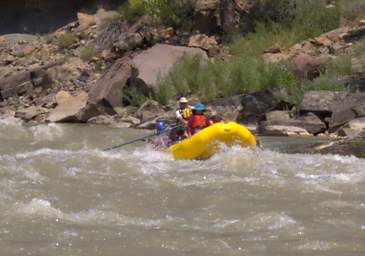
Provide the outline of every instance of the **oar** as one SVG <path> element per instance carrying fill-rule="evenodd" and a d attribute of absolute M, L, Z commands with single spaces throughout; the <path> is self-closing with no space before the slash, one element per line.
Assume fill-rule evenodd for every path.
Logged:
<path fill-rule="evenodd" d="M 104 149 L 102 150 L 104 151 L 108 151 L 123 147 L 124 146 L 132 144 L 136 142 L 150 138 L 156 136 L 158 136 L 170 131 L 171 130 L 180 127 L 178 124 L 177 126 L 176 126 L 169 128 L 162 132 L 158 133 L 156 133 L 144 136 L 127 142 L 117 145 Z"/>

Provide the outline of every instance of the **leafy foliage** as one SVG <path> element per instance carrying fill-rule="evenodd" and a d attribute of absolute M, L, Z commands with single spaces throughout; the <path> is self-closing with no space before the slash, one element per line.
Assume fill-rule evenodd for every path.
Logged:
<path fill-rule="evenodd" d="M 74 33 L 68 32 L 63 34 L 58 37 L 57 42 L 58 46 L 63 49 L 66 48 L 70 47 L 72 45 L 77 42 L 78 38 L 77 37 Z"/>
<path fill-rule="evenodd" d="M 122 99 L 124 104 L 126 105 L 137 106 L 141 106 L 147 99 L 147 98 L 138 88 L 134 87 L 128 87 L 124 89 L 122 93 Z"/>
<path fill-rule="evenodd" d="M 129 0 L 119 8 L 119 12 L 123 18 L 131 22 L 137 21 L 140 17 L 144 15 L 148 15 L 152 17 L 166 25 L 184 27 L 189 26 L 192 21 L 192 18 L 194 6 L 194 0 Z"/>

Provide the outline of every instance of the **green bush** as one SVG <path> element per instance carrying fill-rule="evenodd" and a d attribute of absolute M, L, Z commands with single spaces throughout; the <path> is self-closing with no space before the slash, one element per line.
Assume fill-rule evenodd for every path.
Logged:
<path fill-rule="evenodd" d="M 57 43 L 60 48 L 67 48 L 71 46 L 72 45 L 77 42 L 78 38 L 77 37 L 74 33 L 68 32 L 61 35 L 57 38 Z"/>
<path fill-rule="evenodd" d="M 129 0 L 117 9 L 122 17 L 128 21 L 133 23 L 137 21 L 138 19 L 144 15 L 148 15 L 152 17 L 166 25 L 178 27 L 185 27 L 190 26 L 193 20 L 194 8 L 194 0 Z"/>
<path fill-rule="evenodd" d="M 363 0 L 338 0 L 339 3 L 342 11 L 342 15 L 345 19 L 350 20 L 354 20 L 360 17 L 365 15 L 365 1 Z"/>
<path fill-rule="evenodd" d="M 96 56 L 96 52 L 95 48 L 93 44 L 89 44 L 85 46 L 80 50 L 80 57 L 82 60 L 87 62 L 91 60 L 92 58 Z"/>
<path fill-rule="evenodd" d="M 289 19 L 284 21 L 278 16 L 275 20 L 270 13 L 270 11 L 266 11 L 266 16 L 263 14 L 258 18 L 252 17 L 256 23 L 254 32 L 250 33 L 243 37 L 239 36 L 235 38 L 229 47 L 232 54 L 236 56 L 249 56 L 259 58 L 265 50 L 273 46 L 279 47 L 285 49 L 303 40 L 314 37 L 338 27 L 340 23 L 341 15 L 341 10 L 340 6 L 327 8 L 323 1 L 311 0 L 303 0 L 296 3 L 296 8 L 290 12 Z M 284 0 L 280 0 L 283 6 L 291 6 L 290 1 Z M 283 13 L 282 15 L 285 16 L 285 8 L 280 6 L 278 12 Z M 265 11 L 260 9 L 260 13 Z M 273 1 L 267 1 L 270 3 Z"/>
<path fill-rule="evenodd" d="M 128 87 L 124 89 L 122 93 L 122 98 L 123 104 L 127 105 L 136 106 L 141 106 L 147 99 L 147 97 L 139 90 L 135 87 Z"/>
<path fill-rule="evenodd" d="M 189 58 L 184 58 L 178 62 L 167 76 L 160 79 L 156 99 L 163 104 L 166 104 L 169 100 L 181 95 L 188 95 L 194 94 L 207 100 L 211 100 L 218 97 L 228 96 L 267 89 L 281 89 L 289 95 L 296 93 L 296 88 L 299 84 L 299 82 L 291 70 L 283 64 L 274 64 L 268 65 L 257 59 L 253 58 L 237 58 L 228 62 L 213 62 L 201 59 L 197 57 L 191 57 Z"/>
<path fill-rule="evenodd" d="M 303 81 L 302 85 L 302 89 L 303 91 L 314 90 L 320 90 L 337 91 L 341 91 L 345 90 L 345 87 L 339 83 L 336 76 L 328 73 L 325 73 L 316 79 L 312 81 L 307 80 Z"/>

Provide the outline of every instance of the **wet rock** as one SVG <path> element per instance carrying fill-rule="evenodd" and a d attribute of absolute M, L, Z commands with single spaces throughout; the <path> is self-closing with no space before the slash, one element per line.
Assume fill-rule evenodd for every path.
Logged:
<path fill-rule="evenodd" d="M 291 118 L 288 111 L 274 111 L 266 114 L 266 121 L 260 123 L 260 127 L 265 131 L 267 130 L 266 126 L 287 126 L 300 128 L 311 134 L 316 135 L 325 131 L 326 130 L 326 126 L 317 116 L 312 113 L 309 113 L 303 116 L 296 118 Z"/>
<path fill-rule="evenodd" d="M 143 51 L 135 56 L 132 61 L 132 65 L 136 72 L 134 76 L 131 81 L 133 85 L 136 85 L 147 90 L 155 90 L 157 85 L 157 80 L 159 76 L 163 76 L 167 74 L 173 66 L 181 57 L 186 56 L 198 56 L 203 58 L 207 58 L 207 54 L 201 49 L 178 46 L 167 45 L 161 44 L 156 44 L 151 48 L 147 50 Z"/>
<path fill-rule="evenodd" d="M 80 92 L 75 96 L 70 95 L 67 91 L 59 91 L 56 96 L 57 107 L 51 111 L 47 121 L 52 122 L 80 122 L 80 119 L 76 115 L 81 112 L 86 105 L 88 98 L 88 94 L 84 92 Z"/>
<path fill-rule="evenodd" d="M 122 118 L 121 121 L 124 122 L 129 123 L 133 126 L 135 127 L 136 126 L 140 125 L 141 123 L 140 119 L 136 118 L 132 116 L 127 116 L 129 117 Z"/>
<path fill-rule="evenodd" d="M 305 153 L 314 153 L 329 154 L 333 154 L 351 156 L 357 156 L 355 157 L 365 158 L 365 133 L 360 133 L 357 137 L 349 139 L 344 139 L 327 143 L 311 148 L 305 150 Z"/>
<path fill-rule="evenodd" d="M 352 120 L 348 123 L 342 128 L 338 131 L 338 133 L 340 136 L 344 136 L 350 138 L 354 138 L 361 134 L 364 130 L 365 132 L 365 117 L 361 117 L 363 118 L 359 118 Z"/>
<path fill-rule="evenodd" d="M 15 112 L 15 116 L 16 118 L 20 118 L 26 121 L 28 121 L 34 118 L 39 115 L 47 113 L 50 110 L 48 110 L 44 108 L 35 106 L 31 106 L 31 107 L 24 109 L 19 110 Z"/>
<path fill-rule="evenodd" d="M 90 118 L 87 122 L 93 124 L 112 125 L 111 124 L 115 123 L 115 122 L 112 116 L 100 115 L 95 117 Z"/>
<path fill-rule="evenodd" d="M 126 84 L 132 73 L 131 60 L 129 57 L 123 57 L 115 62 L 102 76 L 97 82 L 95 86 L 91 89 L 89 99 L 89 104 L 99 105 L 103 105 L 111 108 L 120 107 L 123 105 L 122 98 L 122 93 L 123 89 Z"/>
<path fill-rule="evenodd" d="M 310 134 L 305 129 L 298 127 L 293 126 L 277 125 L 265 125 L 260 127 L 260 131 L 263 135 L 272 136 L 310 136 Z"/>

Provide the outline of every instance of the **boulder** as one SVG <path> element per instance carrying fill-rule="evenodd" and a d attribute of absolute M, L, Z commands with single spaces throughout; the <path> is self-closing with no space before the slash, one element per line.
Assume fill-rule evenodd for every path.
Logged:
<path fill-rule="evenodd" d="M 15 112 L 15 116 L 16 118 L 20 118 L 26 121 L 28 121 L 32 119 L 41 114 L 48 113 L 46 112 L 50 111 L 44 108 L 35 106 L 32 106 L 27 108 L 19 110 Z"/>
<path fill-rule="evenodd" d="M 135 114 L 136 117 L 140 119 L 142 123 L 155 119 L 164 115 L 165 112 L 162 106 L 157 102 L 152 100 L 148 100 L 139 108 Z"/>
<path fill-rule="evenodd" d="M 306 130 L 308 133 L 316 135 L 325 131 L 326 130 L 326 126 L 316 115 L 312 113 L 308 113 L 296 119 L 290 117 L 289 111 L 273 111 L 266 114 L 266 121 L 260 123 L 262 127 L 270 126 L 275 126 L 277 125 L 282 126 L 286 126 L 297 127 Z"/>
<path fill-rule="evenodd" d="M 266 120 L 266 122 L 270 122 L 270 123 L 283 121 L 287 121 L 291 120 L 290 113 L 289 111 L 280 111 L 276 110 L 278 111 L 272 111 L 265 114 Z"/>
<path fill-rule="evenodd" d="M 238 118 L 239 122 L 247 123 L 256 122 L 263 120 L 265 116 L 265 113 L 270 111 L 283 109 L 287 109 L 289 108 L 288 104 L 287 104 L 277 97 L 276 94 L 269 90 L 265 90 L 244 95 L 241 98 L 241 103 L 242 109 Z"/>
<path fill-rule="evenodd" d="M 310 136 L 310 135 L 305 129 L 298 127 L 293 126 L 277 125 L 265 125 L 260 127 L 260 131 L 263 135 L 274 136 Z"/>
<path fill-rule="evenodd" d="M 359 94 L 363 96 L 361 98 L 357 97 L 350 97 L 348 98 L 341 104 L 335 107 L 329 123 L 330 129 L 330 131 L 333 131 L 339 127 L 352 120 L 357 118 L 364 117 L 365 117 L 365 95 L 363 94 Z"/>
<path fill-rule="evenodd" d="M 96 124 L 109 125 L 116 123 L 115 122 L 112 116 L 100 115 L 95 117 L 90 118 L 87 122 L 92 124 Z"/>
<path fill-rule="evenodd" d="M 127 116 L 129 117 L 122 118 L 120 121 L 127 123 L 129 123 L 133 126 L 137 126 L 141 124 L 141 123 L 140 119 L 136 118 L 132 116 Z"/>
<path fill-rule="evenodd" d="M 126 84 L 132 73 L 131 60 L 129 57 L 124 57 L 117 60 L 102 76 L 96 83 L 92 88 L 89 94 L 89 103 L 96 105 L 105 105 L 111 108 L 123 106 L 122 97 L 122 93 L 123 89 Z"/>
<path fill-rule="evenodd" d="M 152 90 L 156 89 L 158 77 L 166 75 L 171 69 L 176 62 L 181 58 L 185 56 L 198 56 L 203 58 L 207 58 L 207 54 L 201 49 L 178 46 L 167 45 L 161 44 L 156 44 L 151 48 L 147 50 L 143 51 L 135 56 L 132 61 L 132 65 L 136 72 L 132 79 L 132 84 L 137 85 Z"/>
<path fill-rule="evenodd" d="M 347 102 L 355 100 L 364 96 L 361 94 L 354 94 L 343 91 L 309 91 L 304 94 L 303 100 L 300 107 L 300 111 L 303 113 L 308 112 L 312 112 L 320 114 L 329 115 L 333 112 L 335 108 L 344 104 L 347 104 Z"/>
<path fill-rule="evenodd" d="M 52 80 L 47 73 L 47 69 L 58 65 L 61 63 L 53 63 L 48 65 L 47 65 L 29 70 L 29 71 L 20 72 L 11 76 L 1 79 L 0 80 L 0 98 L 6 99 L 7 98 L 17 96 L 21 94 L 26 94 L 24 93 L 30 94 L 34 88 L 38 87 L 47 88 L 51 86 Z"/>
<path fill-rule="evenodd" d="M 305 53 L 300 53 L 300 54 L 294 57 L 291 61 L 293 68 L 294 72 L 300 77 L 305 78 L 312 80 L 316 78 L 320 75 L 322 69 L 325 62 L 318 58 L 313 57 Z"/>
<path fill-rule="evenodd" d="M 56 94 L 56 98 L 57 106 L 55 109 L 51 110 L 50 114 L 46 121 L 51 122 L 79 122 L 80 120 L 78 116 L 77 116 L 86 106 L 88 98 L 88 94 L 85 92 L 81 92 L 74 96 L 70 95 L 67 91 L 61 91 Z"/>
<path fill-rule="evenodd" d="M 216 112 L 216 114 L 220 115 L 224 120 L 228 120 L 237 121 L 238 117 L 240 116 L 241 106 L 241 99 L 242 95 L 236 95 L 236 96 L 220 98 L 216 99 L 211 102 L 207 103 L 207 109 L 211 109 L 212 112 Z M 213 113 L 209 113 L 207 114 L 211 114 Z"/>
<path fill-rule="evenodd" d="M 218 44 L 215 37 L 213 36 L 210 37 L 206 35 L 202 34 L 198 34 L 190 37 L 189 40 L 188 46 L 191 47 L 195 47 L 203 49 L 207 51 L 209 56 L 211 57 L 216 55 L 219 53 L 219 49 Z"/>

